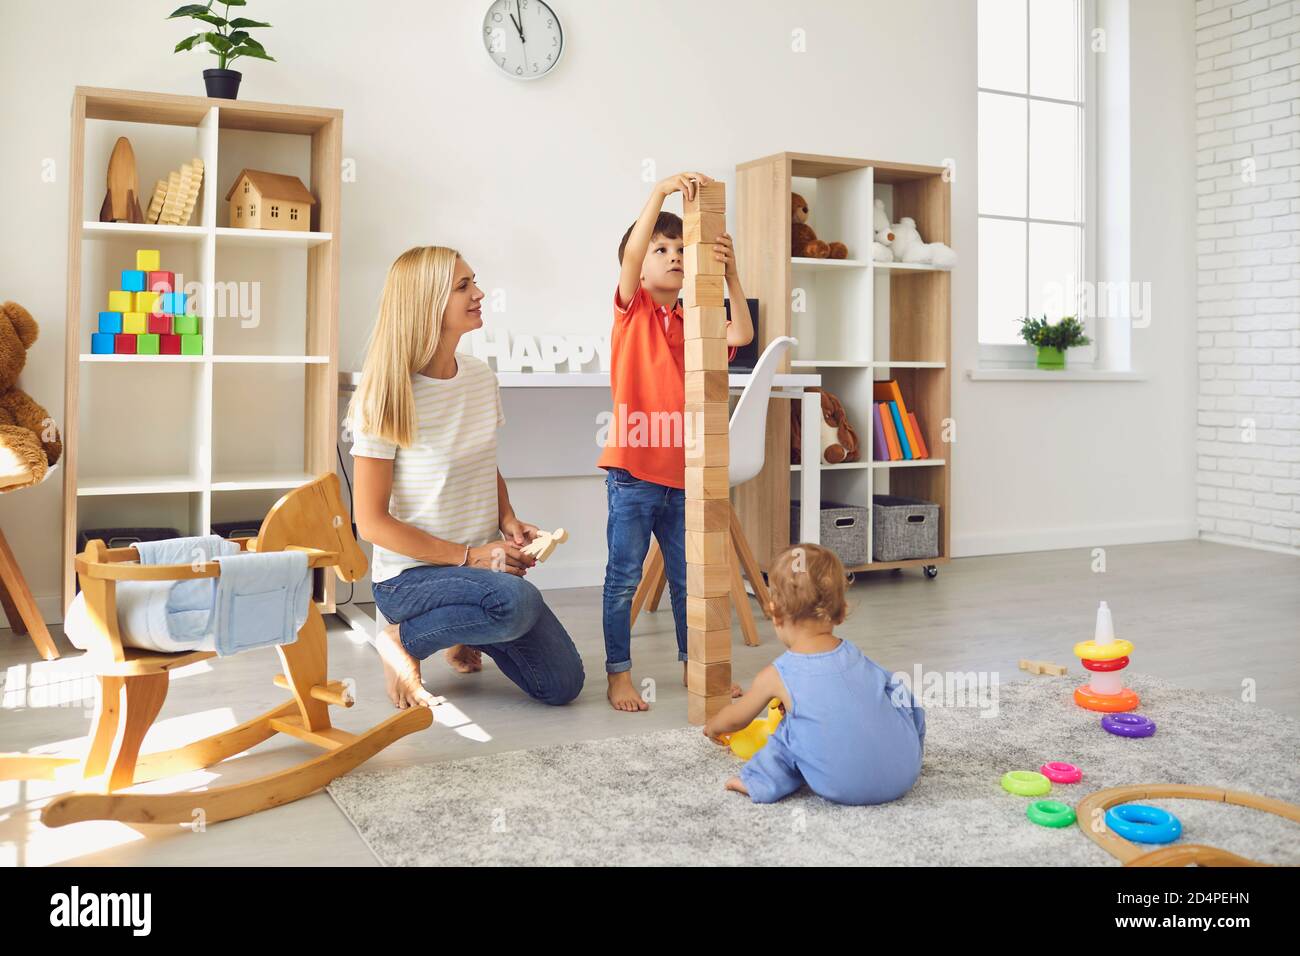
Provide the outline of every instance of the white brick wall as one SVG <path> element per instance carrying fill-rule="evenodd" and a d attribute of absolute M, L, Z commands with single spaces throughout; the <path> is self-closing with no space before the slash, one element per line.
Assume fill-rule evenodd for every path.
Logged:
<path fill-rule="evenodd" d="M 1300 0 L 1196 0 L 1198 344 L 1199 379 L 1197 445 L 1198 518 L 1201 534 L 1242 544 L 1300 550 Z"/>

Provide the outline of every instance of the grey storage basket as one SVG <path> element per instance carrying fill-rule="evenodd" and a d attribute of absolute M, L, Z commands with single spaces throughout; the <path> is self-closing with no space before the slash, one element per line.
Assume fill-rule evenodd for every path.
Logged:
<path fill-rule="evenodd" d="M 939 505 L 923 500 L 899 496 L 875 495 L 873 499 L 873 524 L 872 528 L 873 560 L 884 562 L 938 557 Z"/>
<path fill-rule="evenodd" d="M 868 559 L 868 511 L 866 507 L 841 504 L 823 500 L 820 511 L 820 544 L 833 551 L 847 568 L 865 565 Z M 791 502 L 791 543 L 797 543 L 800 539 L 800 502 Z"/>

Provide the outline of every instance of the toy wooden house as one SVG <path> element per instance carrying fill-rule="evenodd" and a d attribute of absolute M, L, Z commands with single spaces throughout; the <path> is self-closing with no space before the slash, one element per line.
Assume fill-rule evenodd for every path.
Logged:
<path fill-rule="evenodd" d="M 317 200 L 297 177 L 244 168 L 236 178 L 226 196 L 229 211 L 228 225 L 233 228 L 268 229 L 291 231 L 311 231 L 311 211 Z"/>

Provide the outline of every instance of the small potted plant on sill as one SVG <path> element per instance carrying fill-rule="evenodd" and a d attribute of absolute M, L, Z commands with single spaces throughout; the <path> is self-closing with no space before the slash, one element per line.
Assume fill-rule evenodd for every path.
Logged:
<path fill-rule="evenodd" d="M 1091 339 L 1085 334 L 1084 326 L 1073 316 L 1063 318 L 1055 324 L 1049 323 L 1045 314 L 1042 318 L 1022 317 L 1021 334 L 1025 342 L 1037 348 L 1037 368 L 1049 370 L 1063 370 L 1065 366 L 1065 353 L 1068 348 L 1090 344 Z"/>
<path fill-rule="evenodd" d="M 178 43 L 173 52 L 189 51 L 200 45 L 205 45 L 218 58 L 219 68 L 203 70 L 207 96 L 217 98 L 236 99 L 242 74 L 227 68 L 233 61 L 242 56 L 274 61 L 261 44 L 249 35 L 248 30 L 255 28 L 268 28 L 271 24 L 242 17 L 229 18 L 230 7 L 244 7 L 247 0 L 209 0 L 207 4 L 199 3 L 187 4 L 174 11 L 168 19 L 186 17 L 200 22 L 200 31 Z M 211 10 L 215 3 L 223 5 L 225 15 L 218 15 Z"/>

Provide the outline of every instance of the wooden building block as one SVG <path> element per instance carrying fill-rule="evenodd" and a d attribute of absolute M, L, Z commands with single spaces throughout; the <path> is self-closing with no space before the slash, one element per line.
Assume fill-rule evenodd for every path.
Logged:
<path fill-rule="evenodd" d="M 688 444 L 698 436 L 719 435 L 726 435 L 728 431 L 730 409 L 726 401 L 720 402 L 686 402 L 685 407 L 686 417 L 683 430 L 685 439 Z"/>
<path fill-rule="evenodd" d="M 708 532 L 728 532 L 730 525 L 730 502 L 723 500 L 688 500 L 686 502 L 685 526 L 687 531 Z M 690 569 L 688 564 L 688 581 Z"/>
<path fill-rule="evenodd" d="M 687 276 L 683 284 L 681 296 L 684 308 L 708 307 L 722 309 L 725 303 L 724 286 L 724 277 L 720 275 L 697 275 Z"/>
<path fill-rule="evenodd" d="M 705 436 L 698 436 L 695 441 L 685 441 L 685 460 L 687 468 L 726 468 L 729 464 L 729 443 L 715 440 L 710 440 Z"/>
<path fill-rule="evenodd" d="M 147 330 L 147 334 L 168 335 L 172 334 L 172 322 L 173 316 L 168 314 L 152 313 L 146 317 Z"/>
<path fill-rule="evenodd" d="M 732 636 L 729 628 L 725 630 L 706 631 L 696 628 L 688 628 L 688 661 L 699 661 L 705 663 L 712 663 L 731 659 Z"/>
<path fill-rule="evenodd" d="M 132 311 L 136 312 L 147 313 L 158 311 L 159 297 L 158 293 L 151 291 L 141 291 L 133 293 L 133 307 Z"/>
<path fill-rule="evenodd" d="M 729 470 L 727 466 L 697 467 L 688 465 L 685 469 L 686 481 L 686 498 L 691 499 L 716 500 L 729 500 Z M 711 443 L 706 441 L 698 444 L 706 447 Z"/>
<path fill-rule="evenodd" d="M 687 688 L 689 693 L 706 697 L 729 696 L 732 679 L 730 660 L 707 663 L 691 660 L 687 664 Z"/>
<path fill-rule="evenodd" d="M 684 309 L 684 338 L 688 341 L 695 338 L 726 339 L 727 313 L 725 308 L 697 306 Z"/>
<path fill-rule="evenodd" d="M 1064 676 L 1068 670 L 1065 666 L 1044 661 L 1036 661 L 1021 659 L 1019 663 L 1019 669 L 1038 675 Z"/>
<path fill-rule="evenodd" d="M 687 587 L 688 597 L 710 598 L 727 596 L 730 592 L 730 579 L 729 568 L 717 565 L 687 564 Z"/>
<path fill-rule="evenodd" d="M 175 277 L 173 272 L 160 270 L 147 273 L 146 289 L 159 293 L 167 293 L 175 291 Z"/>
<path fill-rule="evenodd" d="M 122 320 L 122 332 L 126 334 L 144 334 L 148 332 L 147 317 L 145 313 L 132 311 L 123 313 Z"/>
<path fill-rule="evenodd" d="M 728 705 L 731 699 L 729 693 L 710 697 L 688 692 L 688 721 L 693 725 L 702 725 Z"/>
<path fill-rule="evenodd" d="M 710 243 L 697 243 L 685 246 L 683 261 L 684 274 L 688 279 L 695 276 L 704 275 L 725 276 L 725 262 L 718 258 L 714 245 Z"/>
<path fill-rule="evenodd" d="M 731 607 L 729 595 L 709 597 L 687 595 L 687 620 L 688 628 L 695 628 L 703 630 L 716 630 L 729 629 L 731 622 Z M 700 567 L 709 567 L 704 565 L 696 565 Z"/>
<path fill-rule="evenodd" d="M 131 334 L 127 334 L 118 334 L 114 336 L 114 351 L 118 354 L 136 354 L 137 335 Z"/>
<path fill-rule="evenodd" d="M 694 198 L 688 199 L 684 197 L 683 202 L 684 214 L 702 212 L 725 213 L 726 203 L 726 187 L 724 182 L 716 180 L 708 184 L 697 184 Z"/>
<path fill-rule="evenodd" d="M 730 536 L 727 531 L 713 532 L 699 532 L 689 530 L 685 531 L 686 559 L 688 564 L 718 565 L 727 566 L 729 562 Z"/>
<path fill-rule="evenodd" d="M 142 249 L 136 251 L 136 269 L 140 271 L 149 272 L 153 272 L 160 271 L 160 252 L 157 250 L 150 250 Z"/>
<path fill-rule="evenodd" d="M 729 373 L 725 371 L 687 371 L 685 375 L 685 402 L 690 403 L 703 403 L 726 402 L 729 392 Z"/>
<path fill-rule="evenodd" d="M 108 292 L 108 304 L 107 311 L 121 313 L 126 313 L 134 311 L 133 306 L 133 293 L 129 291 L 117 290 L 113 290 Z"/>
<path fill-rule="evenodd" d="M 684 349 L 685 368 L 687 372 L 696 371 L 721 371 L 727 369 L 727 348 L 725 338 L 685 338 Z"/>
<path fill-rule="evenodd" d="M 683 244 L 688 247 L 693 244 L 702 243 L 711 246 L 719 236 L 725 233 L 725 212 L 697 212 L 689 213 L 683 217 Z"/>

